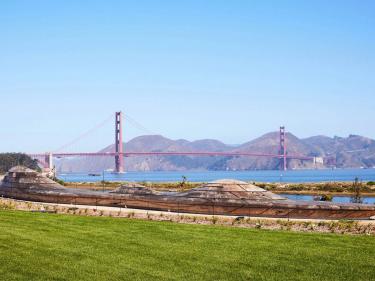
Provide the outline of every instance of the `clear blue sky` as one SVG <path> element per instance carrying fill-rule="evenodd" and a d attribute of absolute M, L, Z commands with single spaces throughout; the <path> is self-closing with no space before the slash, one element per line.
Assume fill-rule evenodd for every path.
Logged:
<path fill-rule="evenodd" d="M 0 114 L 1 121 L 0 151 L 20 151 L 35 152 L 53 150 L 89 129 L 117 110 L 123 110 L 150 130 L 174 139 L 183 138 L 189 139 L 214 138 L 233 144 L 244 142 L 270 131 L 276 130 L 282 124 L 299 137 L 322 134 L 345 136 L 352 133 L 375 138 L 375 1 L 200 1 L 32 1 L 2 0 L 0 4 Z M 71 149 L 93 151 L 113 142 L 113 121 Z M 127 123 L 124 137 L 128 139 L 144 133 Z"/>

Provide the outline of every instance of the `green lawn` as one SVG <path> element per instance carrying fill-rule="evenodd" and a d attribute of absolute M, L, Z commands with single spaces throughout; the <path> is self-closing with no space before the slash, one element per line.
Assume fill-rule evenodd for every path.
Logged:
<path fill-rule="evenodd" d="M 352 280 L 375 280 L 375 237 L 328 235 L 257 230 L 212 226 L 185 225 L 166 222 L 157 222 L 99 217 L 87 217 L 7 211 L 0 211 L 0 280 L 189 280 Z"/>

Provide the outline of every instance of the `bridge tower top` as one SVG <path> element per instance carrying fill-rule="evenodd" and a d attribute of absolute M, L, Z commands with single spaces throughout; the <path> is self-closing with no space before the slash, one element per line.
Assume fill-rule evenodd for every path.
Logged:
<path fill-rule="evenodd" d="M 281 126 L 279 135 L 280 137 L 280 144 L 279 142 L 280 148 L 280 152 L 279 150 L 280 158 L 280 169 L 286 171 L 287 169 L 287 160 L 286 141 L 286 135 L 285 126 Z"/>

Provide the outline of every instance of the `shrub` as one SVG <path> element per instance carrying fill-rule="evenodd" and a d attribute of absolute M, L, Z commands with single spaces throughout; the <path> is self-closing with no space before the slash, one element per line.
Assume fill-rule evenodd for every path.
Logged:
<path fill-rule="evenodd" d="M 325 183 L 325 184 L 318 186 L 318 190 L 327 191 L 331 191 L 332 189 L 330 184 L 329 183 Z"/>
<path fill-rule="evenodd" d="M 320 196 L 320 201 L 330 201 L 328 202 L 332 201 L 333 198 L 332 195 L 326 194 L 324 194 Z"/>
<path fill-rule="evenodd" d="M 290 190 L 298 191 L 302 191 L 304 189 L 304 185 L 300 184 L 298 185 L 294 185 L 290 186 Z"/>
<path fill-rule="evenodd" d="M 261 188 L 266 189 L 267 185 L 264 183 L 260 183 L 256 184 L 256 185 Z"/>
<path fill-rule="evenodd" d="M 56 182 L 60 184 L 61 185 L 65 186 L 66 184 L 63 180 L 59 179 L 56 177 L 51 177 L 49 178 Z"/>
<path fill-rule="evenodd" d="M 15 208 L 15 206 L 9 202 L 10 203 L 6 202 L 0 202 L 0 210 L 14 210 Z"/>
<path fill-rule="evenodd" d="M 212 224 L 216 224 L 218 220 L 218 218 L 214 216 L 213 215 L 211 222 L 212 220 Z"/>

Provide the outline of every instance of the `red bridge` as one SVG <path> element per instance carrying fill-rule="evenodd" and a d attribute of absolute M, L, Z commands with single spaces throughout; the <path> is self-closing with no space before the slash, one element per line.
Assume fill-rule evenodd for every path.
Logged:
<path fill-rule="evenodd" d="M 310 156 L 296 155 L 289 155 L 286 148 L 287 134 L 284 127 L 280 127 L 280 134 L 279 149 L 278 153 L 272 154 L 249 152 L 238 152 L 234 151 L 230 152 L 204 152 L 200 151 L 194 152 L 182 152 L 184 151 L 176 152 L 136 152 L 138 151 L 130 152 L 123 152 L 122 129 L 122 112 L 115 112 L 115 152 L 97 152 L 92 153 L 88 152 L 64 153 L 49 153 L 27 154 L 32 158 L 37 160 L 44 168 L 52 170 L 53 166 L 53 157 L 61 158 L 66 157 L 98 156 L 109 156 L 114 157 L 115 165 L 115 172 L 120 173 L 124 172 L 124 157 L 147 156 L 208 156 L 245 157 L 267 157 L 280 159 L 280 169 L 285 170 L 287 169 L 287 159 L 307 160 L 317 162 L 320 158 Z"/>

